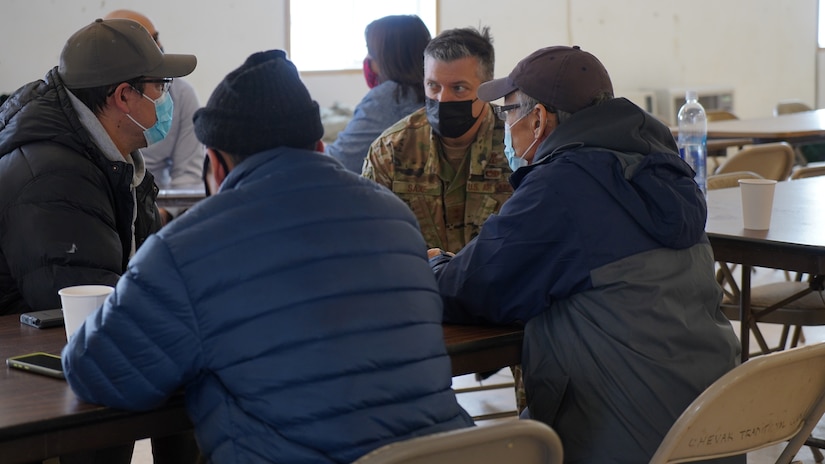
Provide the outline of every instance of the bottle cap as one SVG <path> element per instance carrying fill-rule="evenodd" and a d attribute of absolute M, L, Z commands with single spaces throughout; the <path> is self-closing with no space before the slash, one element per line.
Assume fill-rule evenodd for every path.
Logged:
<path fill-rule="evenodd" d="M 696 100 L 698 99 L 698 95 L 696 91 L 694 90 L 689 90 L 687 91 L 686 92 L 686 99 L 687 101 Z"/>

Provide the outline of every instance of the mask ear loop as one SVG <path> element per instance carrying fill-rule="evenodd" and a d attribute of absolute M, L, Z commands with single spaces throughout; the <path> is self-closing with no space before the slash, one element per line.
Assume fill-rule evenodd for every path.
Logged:
<path fill-rule="evenodd" d="M 525 157 L 537 142 L 538 142 L 541 130 L 541 111 L 536 121 L 537 126 L 534 129 L 534 140 L 520 156 L 516 154 L 516 157 L 521 159 L 529 163 L 531 163 L 525 159 Z M 515 121 L 512 124 L 508 124 L 510 131 L 514 125 L 521 121 L 531 113 L 529 112 L 520 117 Z"/>

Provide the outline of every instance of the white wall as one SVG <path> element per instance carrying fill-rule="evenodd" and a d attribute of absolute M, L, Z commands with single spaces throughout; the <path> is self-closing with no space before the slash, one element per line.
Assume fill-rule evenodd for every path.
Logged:
<path fill-rule="evenodd" d="M 617 93 L 645 88 L 726 85 L 735 88 L 735 112 L 742 117 L 768 116 L 779 99 L 798 98 L 816 107 L 816 62 L 817 0 L 508 0 L 439 0 L 439 28 L 490 25 L 497 53 L 496 77 L 507 75 L 518 60 L 540 47 L 558 44 L 579 45 L 601 59 L 611 74 Z M 203 103 L 221 78 L 254 51 L 287 47 L 284 0 L 29 0 L 0 0 L 0 92 L 10 92 L 26 82 L 39 78 L 56 63 L 65 39 L 78 29 L 115 8 L 129 7 L 151 15 L 168 52 L 196 53 L 200 65 L 188 79 L 196 88 Z M 337 102 L 355 106 L 367 89 L 359 72 L 335 74 L 303 74 L 311 93 L 323 107 Z M 335 40 L 335 31 L 318 30 L 318 41 Z"/>
<path fill-rule="evenodd" d="M 286 47 L 285 0 L 143 0 L 139 2 L 132 0 L 0 0 L 0 92 L 8 93 L 29 81 L 42 78 L 48 70 L 58 63 L 60 53 L 67 38 L 76 31 L 109 12 L 121 8 L 130 8 L 150 16 L 158 31 L 166 52 L 195 54 L 198 58 L 198 67 L 187 79 L 195 88 L 203 104 L 223 77 L 242 63 L 249 54 L 257 51 Z"/>

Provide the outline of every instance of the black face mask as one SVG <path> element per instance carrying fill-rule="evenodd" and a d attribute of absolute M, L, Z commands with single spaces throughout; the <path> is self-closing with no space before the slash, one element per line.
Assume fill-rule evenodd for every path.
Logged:
<path fill-rule="evenodd" d="M 426 108 L 427 118 L 434 132 L 440 136 L 450 138 L 456 138 L 465 134 L 476 122 L 479 117 L 473 116 L 472 105 L 477 99 L 472 100 L 441 102 L 428 98 L 426 100 Z"/>

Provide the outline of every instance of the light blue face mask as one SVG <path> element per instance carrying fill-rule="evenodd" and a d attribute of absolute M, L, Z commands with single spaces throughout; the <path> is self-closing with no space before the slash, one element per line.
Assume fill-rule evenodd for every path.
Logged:
<path fill-rule="evenodd" d="M 126 116 L 144 131 L 144 136 L 148 146 L 161 141 L 166 137 L 170 129 L 172 121 L 174 108 L 174 104 L 167 91 L 162 94 L 158 99 L 154 100 L 144 94 L 142 96 L 152 102 L 155 107 L 156 117 L 157 121 L 152 127 L 148 128 L 144 127 L 128 114 Z"/>
<path fill-rule="evenodd" d="M 512 124 L 505 123 L 505 128 L 504 143 L 505 147 L 504 152 L 510 167 L 514 173 L 520 167 L 526 166 L 530 163 L 522 157 L 533 147 L 537 140 L 536 138 L 527 149 L 522 156 L 517 156 L 512 144 L 511 127 L 521 121 L 526 115 L 524 115 Z"/>

